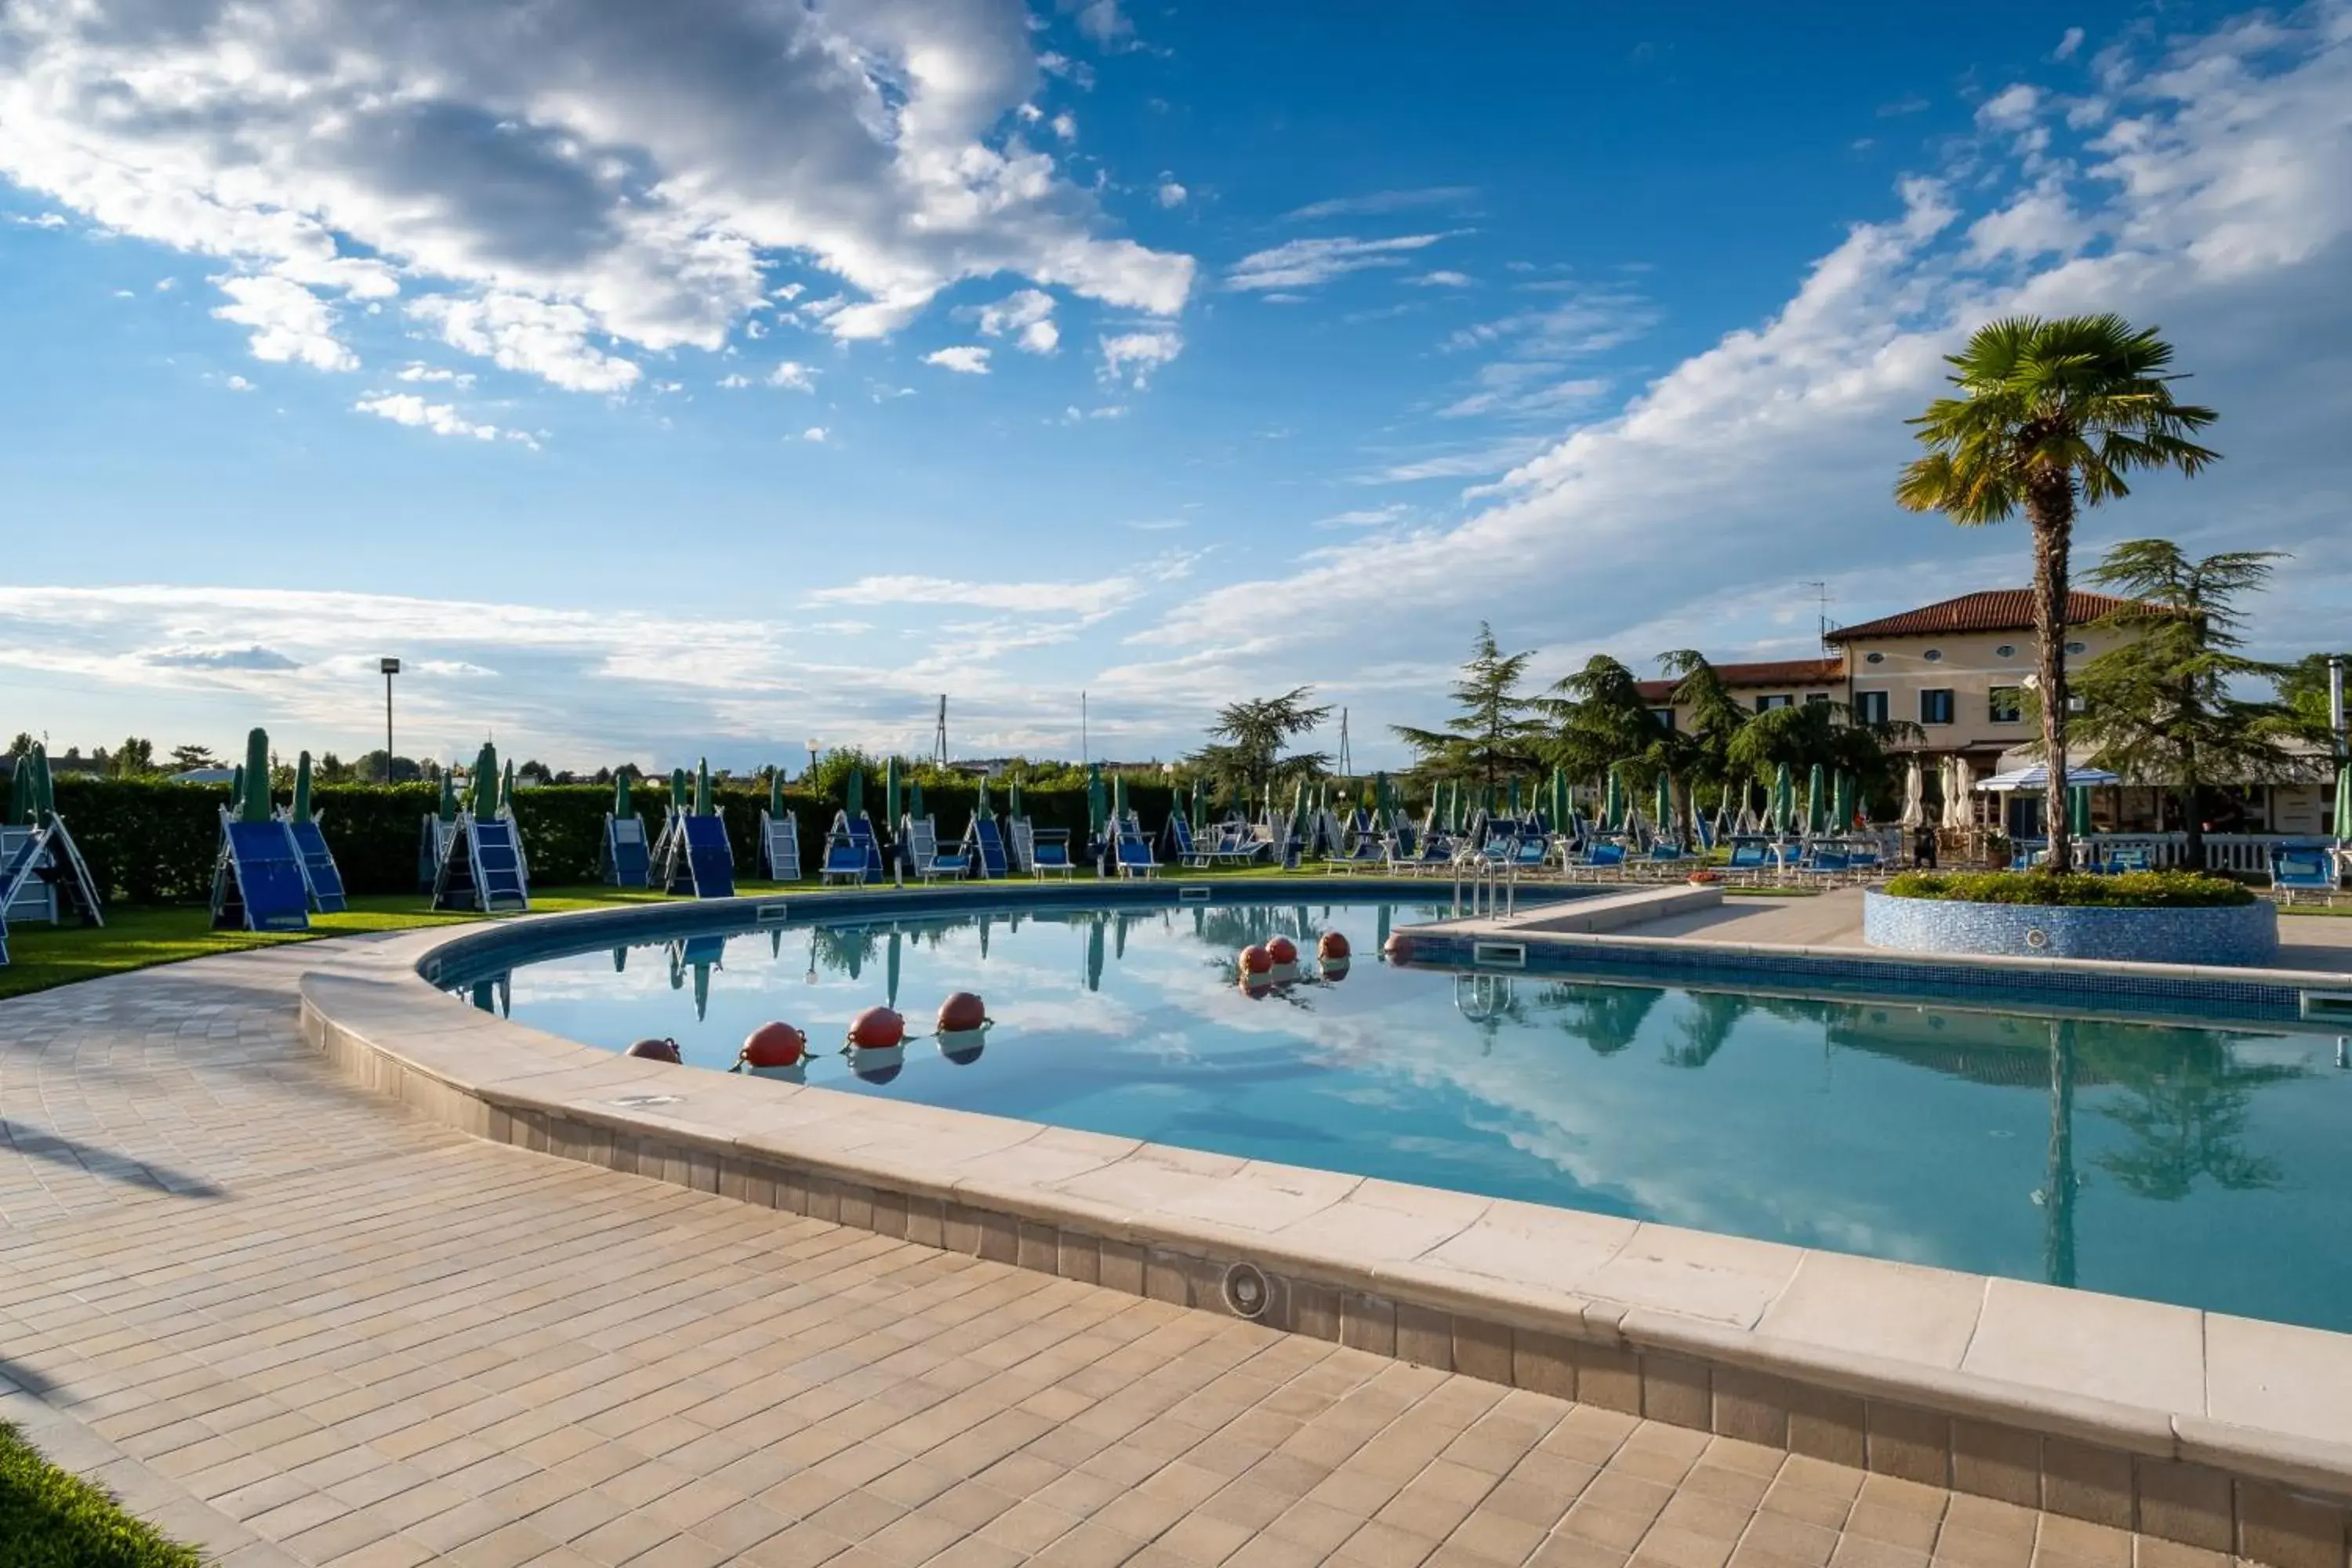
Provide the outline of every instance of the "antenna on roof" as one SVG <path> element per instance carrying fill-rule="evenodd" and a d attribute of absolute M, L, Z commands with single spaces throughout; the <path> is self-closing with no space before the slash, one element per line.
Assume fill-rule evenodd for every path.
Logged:
<path fill-rule="evenodd" d="M 1348 710 L 1343 706 L 1339 740 L 1339 773 L 1342 778 L 1353 777 L 1350 754 Z"/>
<path fill-rule="evenodd" d="M 948 761 L 947 710 L 947 695 L 942 693 L 940 697 L 934 740 L 934 760 L 942 770 L 946 767 Z"/>
<path fill-rule="evenodd" d="M 1832 625 L 1828 613 L 1830 599 L 1829 584 L 1825 581 L 1811 580 L 1800 584 L 1815 591 L 1818 605 L 1818 634 L 1822 648 L 1826 652 L 1829 647 L 1827 636 Z"/>

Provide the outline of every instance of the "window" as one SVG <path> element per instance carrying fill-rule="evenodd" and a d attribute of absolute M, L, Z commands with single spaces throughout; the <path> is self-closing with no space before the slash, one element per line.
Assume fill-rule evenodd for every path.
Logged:
<path fill-rule="evenodd" d="M 1832 700 L 1830 694 L 1826 692 L 1807 693 L 1804 700 L 1807 706 L 1827 706 Z"/>
<path fill-rule="evenodd" d="M 1873 651 L 1864 655 L 1865 662 L 1872 665 L 1877 665 L 1884 662 L 1885 657 L 1884 652 Z"/>
<path fill-rule="evenodd" d="M 1948 725 L 1954 722 L 1954 691 L 1949 689 L 1928 689 L 1920 691 L 1919 722 L 1924 725 Z"/>
<path fill-rule="evenodd" d="M 2086 644 L 2081 641 L 2069 641 L 2064 646 L 2064 651 L 2070 655 L 2080 655 L 2086 652 Z"/>
<path fill-rule="evenodd" d="M 2003 644 L 1997 647 L 1994 651 L 1997 658 L 2006 660 L 2014 658 L 2016 654 L 2015 644 Z"/>
<path fill-rule="evenodd" d="M 1791 706 L 1794 699 L 1789 694 L 1759 695 L 1754 701 L 1755 710 L 1759 713 Z"/>
<path fill-rule="evenodd" d="M 2023 718 L 2022 690 L 2017 687 L 1992 687 L 1989 693 L 1989 718 L 1991 722 L 2006 724 L 2021 722 Z"/>
<path fill-rule="evenodd" d="M 1651 716 L 1664 730 L 1671 731 L 1676 729 L 1675 710 L 1670 707 L 1649 710 Z"/>
<path fill-rule="evenodd" d="M 1932 663 L 1940 662 L 1943 657 L 1941 650 L 1931 648 L 1925 651 L 1923 658 L 1926 662 Z"/>
<path fill-rule="evenodd" d="M 1857 722 L 1868 725 L 1881 725 L 1889 722 L 1889 694 L 1885 690 L 1856 691 L 1854 698 L 1854 716 Z"/>

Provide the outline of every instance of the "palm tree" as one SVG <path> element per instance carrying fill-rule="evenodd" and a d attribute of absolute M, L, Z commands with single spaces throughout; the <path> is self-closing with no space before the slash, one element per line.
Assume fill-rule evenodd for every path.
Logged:
<path fill-rule="evenodd" d="M 1962 353 L 1947 357 L 1961 395 L 1937 398 L 1912 424 L 1928 453 L 1907 465 L 1895 489 L 1895 500 L 1909 510 L 1941 510 L 1961 526 L 2002 522 L 2022 510 L 2032 531 L 2035 561 L 2032 598 L 2042 751 L 2048 772 L 2049 866 L 2059 872 L 2072 868 L 2065 809 L 2067 694 L 2063 659 L 2072 528 L 2078 507 L 2127 495 L 2126 473 L 2142 468 L 2174 468 L 2191 477 L 2220 456 L 2188 438 L 2219 417 L 2213 409 L 2174 402 L 2166 373 L 2174 352 L 2152 329 L 2137 330 L 2116 314 L 2052 319 L 2020 317 L 1993 321 L 1977 331 Z"/>

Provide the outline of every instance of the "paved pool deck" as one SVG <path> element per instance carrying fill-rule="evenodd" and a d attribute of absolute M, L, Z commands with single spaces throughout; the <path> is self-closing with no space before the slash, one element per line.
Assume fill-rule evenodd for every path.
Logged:
<path fill-rule="evenodd" d="M 374 946 L 364 939 L 207 959 L 0 1003 L 0 1410 L 64 1465 L 113 1486 L 135 1510 L 233 1563 L 562 1565 L 1138 1563 L 1659 1564 L 1665 1568 L 2214 1568 L 2229 1554 L 1936 1487 L 1266 1328 L 1223 1314 L 470 1135 L 354 1085 L 302 1039 L 298 982 Z"/>
<path fill-rule="evenodd" d="M 1625 928 L 1627 934 L 1801 947 L 1863 949 L 1863 897 L 1861 889 L 1849 887 L 1810 897 L 1727 896 L 1717 908 L 1674 914 Z M 2307 972 L 2352 973 L 2352 916 L 2297 912 L 2283 908 L 2280 914 L 2281 948 L 2273 968 Z"/>

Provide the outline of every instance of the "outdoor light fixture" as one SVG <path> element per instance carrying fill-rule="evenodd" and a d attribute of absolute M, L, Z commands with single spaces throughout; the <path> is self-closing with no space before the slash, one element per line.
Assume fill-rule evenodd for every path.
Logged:
<path fill-rule="evenodd" d="M 379 669 L 385 680 L 385 703 L 386 734 L 384 783 L 394 783 L 394 719 L 393 678 L 401 672 L 401 660 L 395 657 L 380 658 Z"/>

